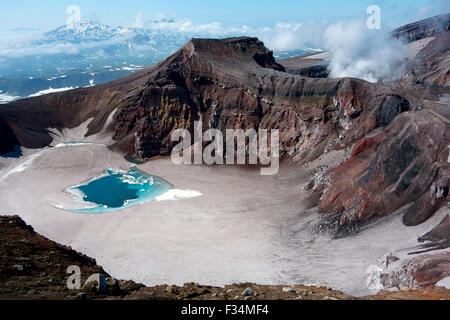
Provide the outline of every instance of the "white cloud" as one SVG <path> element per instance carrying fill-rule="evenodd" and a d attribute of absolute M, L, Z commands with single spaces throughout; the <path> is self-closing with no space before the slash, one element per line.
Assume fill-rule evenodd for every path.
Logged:
<path fill-rule="evenodd" d="M 237 33 L 246 32 L 248 28 L 247 26 L 239 27 L 233 27 L 223 26 L 221 23 L 215 22 L 204 24 L 196 23 L 189 19 L 174 20 L 174 19 L 161 13 L 156 15 L 147 15 L 140 13 L 135 17 L 135 21 L 129 27 L 148 29 L 157 32 L 163 32 L 187 34 L 193 36 L 224 36 Z"/>
<path fill-rule="evenodd" d="M 399 41 L 391 38 L 383 31 L 368 30 L 364 20 L 354 20 L 352 21 L 339 21 L 329 26 L 324 33 L 325 49 L 329 51 L 331 55 L 330 70 L 330 77 L 353 77 L 362 79 L 372 82 L 398 80 L 404 74 L 405 68 L 405 59 L 408 54 L 407 48 Z"/>
<path fill-rule="evenodd" d="M 32 55 L 44 55 L 63 54 L 74 55 L 78 54 L 83 50 L 88 49 L 99 48 L 98 55 L 105 54 L 103 47 L 123 43 L 133 35 L 131 34 L 123 34 L 104 41 L 95 41 L 76 44 L 77 43 L 63 42 L 62 41 L 46 43 L 42 31 L 27 31 L 13 32 L 9 30 L 0 30 L 0 57 L 1 59 L 24 57 Z"/>
<path fill-rule="evenodd" d="M 0 57 L 9 58 L 21 57 L 29 55 L 37 55 L 54 54 L 64 52 L 70 54 L 74 54 L 78 53 L 78 48 L 70 43 L 52 43 L 50 44 L 46 43 L 36 44 L 34 43 L 43 40 L 43 33 L 40 31 L 20 31 L 0 30 Z"/>
<path fill-rule="evenodd" d="M 308 23 L 293 22 L 287 23 L 278 23 L 273 27 L 267 27 L 256 30 L 255 33 L 270 49 L 278 51 L 286 51 L 303 49 L 304 47 L 313 46 L 317 48 L 321 46 L 323 32 L 324 32 L 327 25 L 327 21 L 319 22 L 312 21 Z"/>
<path fill-rule="evenodd" d="M 146 24 L 145 20 L 145 16 L 141 13 L 138 13 L 135 18 L 135 20 L 131 25 L 131 27 L 136 28 L 144 28 L 145 24 Z"/>

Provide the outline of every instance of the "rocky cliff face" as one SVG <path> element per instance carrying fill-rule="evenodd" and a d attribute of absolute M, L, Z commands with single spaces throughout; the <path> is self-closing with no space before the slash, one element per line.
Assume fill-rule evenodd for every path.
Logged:
<path fill-rule="evenodd" d="M 406 78 L 411 82 L 420 84 L 444 86 L 450 86 L 450 31 L 442 32 L 433 36 L 430 43 L 425 48 L 421 50 L 411 63 Z"/>
<path fill-rule="evenodd" d="M 391 123 L 378 133 L 361 139 L 354 147 L 351 157 L 338 167 L 331 170 L 319 189 L 322 193 L 320 204 L 321 209 L 331 215 L 337 215 L 340 226 L 350 226 L 356 223 L 382 217 L 408 204 L 412 204 L 406 211 L 403 220 L 406 225 L 416 225 L 425 221 L 439 209 L 446 205 L 450 173 L 450 166 L 447 162 L 448 153 L 446 149 L 450 140 L 449 131 L 449 122 L 427 110 L 404 113 L 396 117 Z"/>

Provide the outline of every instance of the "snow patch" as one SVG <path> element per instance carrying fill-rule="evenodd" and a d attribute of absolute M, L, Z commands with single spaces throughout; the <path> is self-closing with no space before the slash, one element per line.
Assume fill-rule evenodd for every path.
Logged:
<path fill-rule="evenodd" d="M 56 88 L 49 87 L 49 89 L 43 90 L 40 91 L 30 95 L 27 97 L 35 97 L 52 93 L 61 92 L 69 90 L 75 89 L 74 87 L 70 87 Z"/>
<path fill-rule="evenodd" d="M 4 182 L 11 174 L 13 174 L 21 172 L 25 170 L 33 163 L 34 159 L 38 157 L 41 153 L 42 152 L 37 152 L 29 157 L 23 162 L 16 166 L 12 169 L 10 170 L 4 175 L 0 178 L 0 183 Z"/>
<path fill-rule="evenodd" d="M 450 144 L 448 147 L 449 151 L 449 155 L 447 161 L 449 164 L 450 162 Z"/>
<path fill-rule="evenodd" d="M 438 282 L 436 285 L 437 286 L 443 287 L 447 289 L 450 289 L 450 277 L 446 277 L 448 278 L 445 278 Z"/>
<path fill-rule="evenodd" d="M 34 160 L 41 155 L 53 149 L 54 148 L 60 148 L 72 146 L 91 145 L 96 144 L 94 143 L 74 142 L 72 143 L 60 143 L 56 145 L 52 148 L 45 148 L 35 153 L 24 159 L 24 161 L 17 165 L 3 175 L 0 179 L 0 183 L 3 183 L 10 175 L 18 173 L 25 171 L 28 167 L 30 167 Z M 106 148 L 106 145 L 102 145 L 102 146 Z M 96 145 L 100 145 L 102 144 L 98 144 Z"/>
<path fill-rule="evenodd" d="M 198 197 L 202 196 L 202 193 L 199 192 L 194 190 L 188 190 L 172 189 L 161 195 L 155 198 L 156 201 L 173 201 L 187 199 Z"/>
<path fill-rule="evenodd" d="M 4 91 L 0 90 L 0 104 L 7 103 L 16 100 L 20 98 L 21 97 L 17 96 L 8 95 L 8 93 L 4 94 L 2 92 Z"/>
<path fill-rule="evenodd" d="M 379 291 L 383 289 L 383 286 L 381 280 L 381 275 L 383 271 L 383 269 L 376 265 L 370 265 L 367 269 L 366 271 L 369 275 L 367 279 L 367 286 L 369 289 Z"/>
<path fill-rule="evenodd" d="M 143 68 L 139 67 L 122 67 L 122 70 L 129 71 L 135 71 Z"/>

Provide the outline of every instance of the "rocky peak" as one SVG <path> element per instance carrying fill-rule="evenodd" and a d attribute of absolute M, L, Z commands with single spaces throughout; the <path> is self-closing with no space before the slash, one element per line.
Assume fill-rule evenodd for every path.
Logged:
<path fill-rule="evenodd" d="M 186 62 L 189 60 L 191 66 L 212 64 L 224 67 L 236 66 L 237 64 L 256 67 L 255 63 L 261 67 L 285 72 L 285 68 L 276 62 L 272 52 L 264 46 L 264 43 L 257 38 L 249 37 L 234 37 L 236 38 L 215 39 L 193 38 L 189 41 L 176 53 L 168 60 L 171 64 L 175 61 L 180 62 Z"/>

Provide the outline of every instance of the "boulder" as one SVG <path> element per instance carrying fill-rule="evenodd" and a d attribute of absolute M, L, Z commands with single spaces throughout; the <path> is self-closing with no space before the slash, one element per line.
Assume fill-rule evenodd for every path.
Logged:
<path fill-rule="evenodd" d="M 243 293 L 243 295 L 247 297 L 250 296 L 254 296 L 254 291 L 250 288 L 246 288 Z"/>

